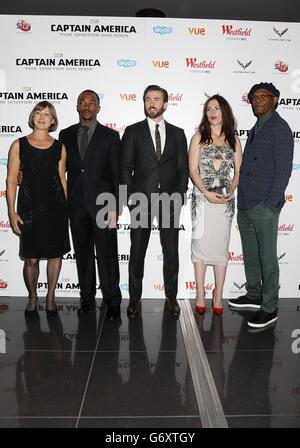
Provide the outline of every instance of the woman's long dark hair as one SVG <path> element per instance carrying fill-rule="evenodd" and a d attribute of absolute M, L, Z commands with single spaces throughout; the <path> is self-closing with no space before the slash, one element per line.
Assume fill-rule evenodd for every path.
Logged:
<path fill-rule="evenodd" d="M 222 123 L 221 134 L 223 133 L 227 142 L 232 149 L 235 150 L 236 142 L 235 137 L 236 121 L 232 111 L 231 107 L 225 98 L 220 95 L 216 94 L 208 98 L 204 105 L 203 116 L 200 124 L 198 128 L 199 132 L 201 135 L 200 144 L 212 143 L 211 130 L 210 124 L 207 117 L 207 113 L 208 105 L 212 100 L 216 100 L 220 107 L 222 114 Z"/>

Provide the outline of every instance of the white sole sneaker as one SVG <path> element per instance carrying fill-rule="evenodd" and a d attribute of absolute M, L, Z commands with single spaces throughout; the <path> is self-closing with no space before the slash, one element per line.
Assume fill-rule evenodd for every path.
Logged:
<path fill-rule="evenodd" d="M 265 323 L 259 324 L 252 323 L 248 321 L 247 323 L 248 325 L 249 326 L 253 328 L 263 328 L 277 321 L 278 320 L 278 316 L 277 316 Z"/>
<path fill-rule="evenodd" d="M 249 303 L 245 304 L 242 304 L 232 303 L 229 299 L 228 304 L 230 306 L 236 308 L 247 308 L 260 309 L 262 305 Z"/>

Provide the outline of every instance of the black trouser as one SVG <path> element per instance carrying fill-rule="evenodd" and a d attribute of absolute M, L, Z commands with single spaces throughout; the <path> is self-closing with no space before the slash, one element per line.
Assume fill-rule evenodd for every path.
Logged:
<path fill-rule="evenodd" d="M 81 302 L 85 303 L 94 301 L 96 292 L 95 248 L 96 250 L 98 273 L 104 303 L 114 306 L 119 305 L 122 299 L 119 284 L 120 279 L 118 257 L 117 232 L 115 228 L 111 230 L 98 228 L 95 219 L 90 216 L 84 204 L 80 204 L 73 214 L 70 220 L 73 243 L 76 259 L 77 268 L 80 290 Z"/>
<path fill-rule="evenodd" d="M 166 298 L 173 299 L 177 298 L 178 282 L 179 261 L 178 250 L 178 239 L 179 235 L 178 218 L 175 219 L 176 225 L 174 223 L 174 212 L 171 210 L 170 225 L 168 228 L 163 228 L 160 216 L 159 219 L 159 225 L 160 239 L 163 255 L 163 272 L 165 292 Z M 131 300 L 140 301 L 142 294 L 142 284 L 144 272 L 144 262 L 151 232 L 151 215 L 149 212 L 148 217 L 148 224 L 147 228 L 132 228 L 130 233 L 131 243 L 129 266 L 129 295 Z"/>

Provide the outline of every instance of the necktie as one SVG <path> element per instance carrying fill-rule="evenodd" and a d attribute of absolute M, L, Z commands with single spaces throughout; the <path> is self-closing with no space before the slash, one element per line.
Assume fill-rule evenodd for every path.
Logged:
<path fill-rule="evenodd" d="M 160 160 L 161 156 L 161 138 L 159 130 L 159 124 L 156 124 L 155 127 L 155 135 L 156 149 L 157 159 Z"/>
<path fill-rule="evenodd" d="M 88 135 L 89 127 L 87 126 L 82 126 L 82 132 L 80 142 L 80 152 L 81 160 L 83 160 L 88 146 Z"/>

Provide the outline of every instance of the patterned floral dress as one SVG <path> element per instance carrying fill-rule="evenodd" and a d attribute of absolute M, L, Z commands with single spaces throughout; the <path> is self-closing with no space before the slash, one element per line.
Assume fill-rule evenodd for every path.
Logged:
<path fill-rule="evenodd" d="M 220 204 L 210 203 L 194 184 L 192 199 L 192 242 L 191 246 L 192 258 L 192 262 L 202 261 L 205 265 L 213 265 L 226 266 L 228 263 L 228 250 L 232 220 L 234 215 L 235 207 L 235 202 L 234 198 L 224 204 Z M 228 146 L 218 146 L 210 144 L 202 148 L 199 152 L 199 174 L 206 188 L 209 190 L 218 192 L 222 190 L 229 190 L 231 183 L 234 170 L 234 150 Z"/>

